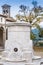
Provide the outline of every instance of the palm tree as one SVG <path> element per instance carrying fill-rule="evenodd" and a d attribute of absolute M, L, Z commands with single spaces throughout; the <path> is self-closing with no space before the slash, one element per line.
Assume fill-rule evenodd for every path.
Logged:
<path fill-rule="evenodd" d="M 28 10 L 27 6 L 23 5 L 20 5 L 20 9 L 19 12 L 23 12 L 23 13 L 25 17 L 26 13 Z"/>
<path fill-rule="evenodd" d="M 37 8 L 37 1 L 35 1 L 33 0 L 32 3 L 35 9 L 36 6 Z"/>
<path fill-rule="evenodd" d="M 18 13 L 16 16 L 17 21 L 18 20 L 22 19 L 21 18 L 21 17 Z"/>
<path fill-rule="evenodd" d="M 38 5 L 38 2 L 33 0 L 32 3 L 34 7 L 33 8 L 35 15 L 36 16 L 40 15 L 38 14 L 41 13 L 43 10 L 43 8 L 39 5 L 38 7 L 37 3 Z"/>
<path fill-rule="evenodd" d="M 26 22 L 31 22 L 29 23 L 33 26 L 32 27 L 34 26 L 38 28 L 40 30 L 41 29 L 39 25 L 36 23 L 40 23 L 41 22 L 41 18 L 43 18 L 43 17 L 42 13 L 41 15 L 40 14 L 43 10 L 43 8 L 41 6 L 37 6 L 37 2 L 35 0 L 32 4 L 35 6 L 30 10 L 32 11 L 29 11 L 29 15 L 26 15 L 26 12 L 28 12 L 28 7 L 24 5 L 20 5 L 20 9 L 19 12 L 23 12 L 25 14 L 23 15 L 18 14 L 20 15 L 16 15 L 17 19 L 21 20 L 21 19 L 25 21 Z M 41 17 L 39 17 L 37 16 L 41 16 Z M 36 20 L 36 21 L 33 20 L 37 19 Z M 34 13 L 33 14 L 33 12 L 34 12 Z M 34 14 L 35 14 L 35 15 L 34 16 Z M 34 21 L 34 22 L 33 23 L 33 21 Z M 30 29 L 31 29 L 31 28 L 30 27 Z"/>

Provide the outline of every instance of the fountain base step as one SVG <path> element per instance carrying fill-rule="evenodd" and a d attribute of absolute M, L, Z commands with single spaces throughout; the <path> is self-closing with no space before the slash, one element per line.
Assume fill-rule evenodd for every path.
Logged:
<path fill-rule="evenodd" d="M 26 60 L 24 59 L 14 59 L 2 57 L 2 61 L 11 62 L 26 62 Z"/>

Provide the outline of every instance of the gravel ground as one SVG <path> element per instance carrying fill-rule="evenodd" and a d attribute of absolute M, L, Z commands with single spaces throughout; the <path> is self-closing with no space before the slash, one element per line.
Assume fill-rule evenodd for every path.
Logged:
<path fill-rule="evenodd" d="M 41 56 L 43 59 L 43 52 L 35 52 L 34 50 L 34 55 Z"/>

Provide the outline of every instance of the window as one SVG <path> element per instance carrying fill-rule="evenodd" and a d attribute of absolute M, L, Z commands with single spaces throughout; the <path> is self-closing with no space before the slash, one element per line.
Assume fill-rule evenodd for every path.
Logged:
<path fill-rule="evenodd" d="M 8 40 L 8 27 L 6 30 L 6 40 Z"/>
<path fill-rule="evenodd" d="M 6 13 L 8 13 L 8 10 L 6 10 Z"/>
<path fill-rule="evenodd" d="M 5 14 L 5 10 L 3 10 L 4 15 Z"/>

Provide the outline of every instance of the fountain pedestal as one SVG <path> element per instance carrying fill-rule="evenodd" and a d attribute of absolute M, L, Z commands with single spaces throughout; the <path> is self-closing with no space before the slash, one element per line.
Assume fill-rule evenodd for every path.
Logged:
<path fill-rule="evenodd" d="M 11 23 L 6 25 L 10 25 L 8 26 L 8 40 L 6 41 L 6 43 L 5 43 L 5 50 L 8 50 L 12 52 L 16 52 L 14 51 L 14 48 L 17 48 L 18 50 L 17 52 L 19 53 L 17 54 L 18 55 L 18 54 L 21 54 L 24 53 L 24 55 L 26 57 L 25 55 L 27 55 L 27 58 L 28 58 L 28 53 L 31 51 L 31 52 L 33 52 L 33 48 L 32 47 L 34 46 L 32 45 L 32 41 L 30 40 L 30 27 L 31 25 L 29 24 L 29 22 L 16 22 L 16 23 Z M 28 53 L 24 53 L 25 51 L 28 52 Z M 16 55 L 16 54 L 15 54 Z M 31 55 L 31 54 L 30 54 Z M 30 57 L 31 58 L 31 57 Z"/>

